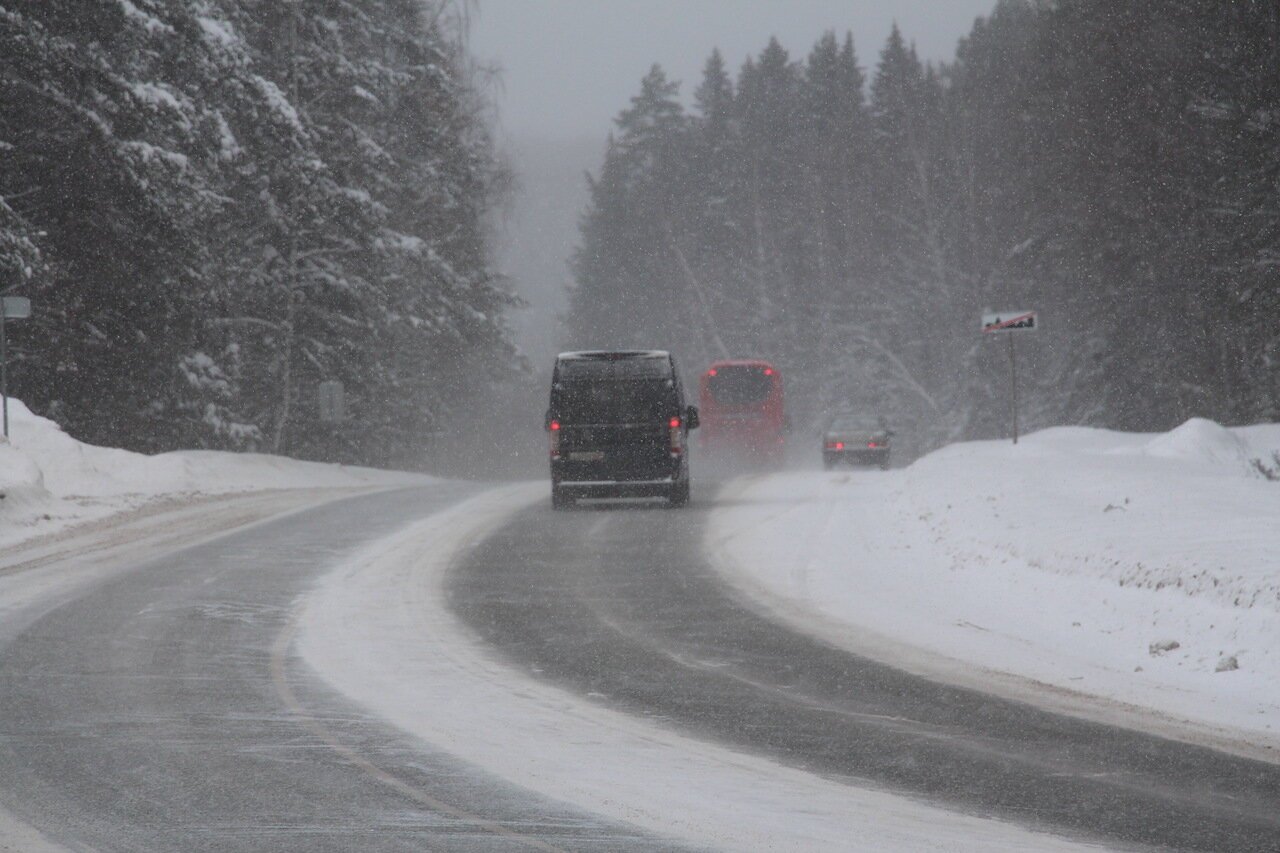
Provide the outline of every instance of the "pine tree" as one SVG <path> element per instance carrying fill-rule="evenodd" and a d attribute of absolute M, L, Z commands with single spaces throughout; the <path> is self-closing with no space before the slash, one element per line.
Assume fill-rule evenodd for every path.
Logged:
<path fill-rule="evenodd" d="M 581 223 L 581 244 L 573 257 L 574 286 L 569 293 L 568 346 L 579 349 L 605 348 L 642 345 L 638 336 L 646 331 L 641 321 L 647 319 L 641 300 L 643 267 L 640 251 L 641 247 L 632 230 L 627 176 L 616 141 L 610 136 L 599 177 L 588 176 L 590 201 Z"/>
<path fill-rule="evenodd" d="M 576 316 L 571 327 L 581 337 L 646 347 L 665 340 L 673 350 L 692 345 L 700 357 L 707 357 L 700 336 L 691 330 L 700 322 L 685 311 L 685 305 L 700 303 L 699 286 L 684 249 L 684 228 L 692 207 L 684 192 L 690 173 L 689 121 L 678 99 L 678 88 L 656 64 L 641 82 L 640 91 L 616 119 L 617 137 L 611 138 L 600 180 L 592 183 L 592 203 L 583 225 L 584 240 L 576 260 L 577 284 L 570 304 Z"/>
<path fill-rule="evenodd" d="M 771 356 L 789 372 L 789 402 L 800 423 L 831 407 L 871 408 L 906 422 L 925 447 L 947 440 L 1005 434 L 1008 367 L 1004 347 L 982 342 L 973 325 L 984 308 L 1037 308 L 1049 322 L 1020 354 L 1023 426 L 1081 423 L 1141 430 L 1166 429 L 1197 413 L 1236 423 L 1276 416 L 1280 399 L 1279 263 L 1280 206 L 1273 191 L 1279 171 L 1280 11 L 1264 2 L 1151 4 L 1133 0 L 1001 0 L 960 44 L 953 64 L 927 67 L 895 27 L 881 51 L 867 106 L 851 41 L 823 35 L 801 66 L 774 40 L 730 82 L 718 54 L 708 61 L 687 136 L 694 175 L 659 182 L 693 277 L 710 283 L 709 313 L 735 353 Z M 588 278 L 610 278 L 618 288 L 596 290 L 595 314 L 606 315 L 623 297 L 672 279 L 670 264 L 644 265 L 669 245 L 660 230 L 646 229 L 635 175 L 619 146 L 594 185 L 575 306 L 585 306 Z M 700 313 L 681 290 L 668 289 L 690 316 Z M 686 322 L 691 349 L 705 331 Z M 623 286 L 621 268 L 636 278 Z"/>
<path fill-rule="evenodd" d="M 738 98 L 750 193 L 748 201 L 753 230 L 754 277 L 756 284 L 756 313 L 749 333 L 756 354 L 776 359 L 787 369 L 803 354 L 793 346 L 800 324 L 807 321 L 801 312 L 789 310 L 790 300 L 811 289 L 816 276 L 813 260 L 806 248 L 809 238 L 803 215 L 806 204 L 800 112 L 803 77 L 801 71 L 774 37 L 755 61 L 745 64 L 739 77 Z"/>
<path fill-rule="evenodd" d="M 959 414 L 945 400 L 957 383 L 953 371 L 964 351 L 955 301 L 957 291 L 944 217 L 952 190 L 943 137 L 943 89 L 936 71 L 923 65 L 895 25 L 882 51 L 871 87 L 871 111 L 877 168 L 872 184 L 877 284 L 873 299 L 880 311 L 869 323 L 877 330 L 871 339 L 881 377 L 881 407 L 896 411 L 898 420 L 911 419 L 918 434 L 933 436 L 925 446 L 955 432 L 949 419 Z"/>
<path fill-rule="evenodd" d="M 414 0 L 349 0 L 285 4 L 255 0 L 143 0 L 85 5 L 67 0 L 6 0 L 0 11 L 0 140 L 7 156 L 0 158 L 0 269 L 19 270 L 40 308 L 19 337 L 18 391 L 40 412 L 55 417 L 80 438 L 146 449 L 188 446 L 259 448 L 315 457 L 380 462 L 403 456 L 427 436 L 478 380 L 506 373 L 516 360 L 502 314 L 513 300 L 489 269 L 483 223 L 502 181 L 461 49 Z M 344 427 L 318 424 L 314 390 L 321 379 L 341 379 L 348 388 L 354 418 Z"/>
<path fill-rule="evenodd" d="M 198 229 L 217 210 L 216 185 L 209 162 L 216 143 L 216 115 L 200 95 L 216 85 L 217 71 L 204 46 L 197 21 L 185 5 L 158 2 L 70 8 L 65 4 L 10 2 L 0 21 L 4 97 L 0 99 L 0 134 L 9 147 L 0 167 L 0 182 L 12 213 L 40 233 L 37 244 L 50 266 L 23 288 L 39 306 L 32 321 L 14 329 L 19 368 L 14 371 L 15 389 L 39 411 L 49 412 L 86 440 L 154 448 L 173 446 L 185 433 L 182 416 L 171 409 L 184 384 L 178 366 L 197 345 L 199 299 L 191 287 L 204 256 Z"/>
<path fill-rule="evenodd" d="M 721 358 L 746 351 L 746 330 L 751 311 L 743 311 L 751 297 L 746 284 L 749 280 L 750 234 L 749 219 L 745 214 L 749 204 L 749 194 L 742 168 L 743 145 L 733 82 L 718 49 L 707 60 L 700 85 L 695 90 L 696 115 L 691 130 L 687 192 L 689 219 L 677 239 L 690 265 L 691 286 L 700 302 L 701 333 L 710 341 L 708 356 Z M 697 235 L 689 240 L 685 234 Z"/>

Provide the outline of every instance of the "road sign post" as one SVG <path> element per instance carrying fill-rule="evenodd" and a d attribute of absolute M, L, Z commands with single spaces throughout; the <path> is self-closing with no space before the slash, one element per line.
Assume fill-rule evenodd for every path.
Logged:
<path fill-rule="evenodd" d="M 1033 332 L 1039 327 L 1038 313 L 1034 311 L 1014 311 L 1008 312 L 984 313 L 982 319 L 982 334 L 1005 334 L 1008 339 L 1008 351 L 1010 370 L 1010 416 L 1012 428 L 1012 441 L 1016 446 L 1019 436 L 1016 357 L 1013 332 Z"/>
<path fill-rule="evenodd" d="M 6 324 L 8 319 L 27 319 L 31 312 L 30 300 L 24 297 L 2 296 L 0 300 L 0 409 L 2 409 L 3 435 L 6 441 L 9 435 L 7 376 L 7 349 Z"/>

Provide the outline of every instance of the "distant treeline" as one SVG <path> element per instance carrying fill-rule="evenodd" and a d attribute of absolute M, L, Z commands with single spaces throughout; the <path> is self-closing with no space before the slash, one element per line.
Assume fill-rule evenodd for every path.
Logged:
<path fill-rule="evenodd" d="M 656 65 L 618 121 L 583 221 L 567 330 L 575 343 L 671 344 L 698 367 L 720 354 L 769 356 L 786 368 L 792 401 L 812 421 L 836 409 L 872 409 L 917 426 L 930 441 L 998 435 L 1006 430 L 1006 343 L 979 339 L 982 310 L 1038 309 L 1044 329 L 1018 338 L 1026 419 L 1034 426 L 1085 424 L 1130 429 L 1164 429 L 1193 414 L 1233 423 L 1280 419 L 1280 6 L 1270 0 L 1003 0 L 960 44 L 953 63 L 925 66 L 896 28 L 881 51 L 868 86 L 850 38 L 827 34 L 798 62 L 774 40 L 732 78 L 718 52 L 709 58 L 690 114 Z"/>
<path fill-rule="evenodd" d="M 508 370 L 515 358 L 501 317 L 512 300 L 488 268 L 482 222 L 503 184 L 447 0 L 0 0 L 0 287 L 32 298 L 34 318 L 11 324 L 11 391 L 85 440 L 146 450 L 194 446 L 266 450 L 320 458 L 386 463 L 413 454 L 474 386 Z M 344 382 L 350 416 L 344 424 L 319 423 L 316 388 L 324 379 Z"/>

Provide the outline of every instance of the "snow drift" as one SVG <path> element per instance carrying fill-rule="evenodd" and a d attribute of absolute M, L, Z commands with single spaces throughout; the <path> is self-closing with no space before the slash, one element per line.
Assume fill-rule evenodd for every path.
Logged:
<path fill-rule="evenodd" d="M 1028 436 L 1022 443 L 974 442 L 945 447 L 901 471 L 786 474 L 745 482 L 735 503 L 713 514 L 708 541 L 725 576 L 767 604 L 829 628 L 847 644 L 862 647 L 878 643 L 951 662 L 929 668 L 945 677 L 948 666 L 1013 675 L 1064 696 L 1067 692 L 1158 712 L 1161 718 L 1280 749 L 1280 484 L 1266 478 L 1280 448 L 1280 425 L 1230 428 L 1196 418 L 1164 435 L 1137 435 L 1082 428 L 1055 428 Z"/>
<path fill-rule="evenodd" d="M 10 399 L 10 441 L 0 438 L 0 548 L 76 523 L 129 510 L 163 498 L 184 498 L 275 489 L 312 488 L 356 488 L 420 483 L 427 479 L 418 475 L 300 461 L 260 454 L 239 454 L 209 451 L 181 451 L 150 456 L 127 451 L 84 444 L 69 436 L 53 421 L 34 415 L 19 401 Z"/>

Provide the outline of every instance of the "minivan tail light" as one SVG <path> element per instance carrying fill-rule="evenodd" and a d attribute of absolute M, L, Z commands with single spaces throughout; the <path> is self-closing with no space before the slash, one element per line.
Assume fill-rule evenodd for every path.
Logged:
<path fill-rule="evenodd" d="M 683 432 L 680 417 L 672 417 L 668 423 L 669 431 L 669 447 L 671 455 L 674 457 L 681 455 L 683 451 Z"/>
<path fill-rule="evenodd" d="M 549 450 L 551 459 L 560 459 L 560 441 L 561 425 L 558 420 L 552 420 L 549 425 Z"/>

